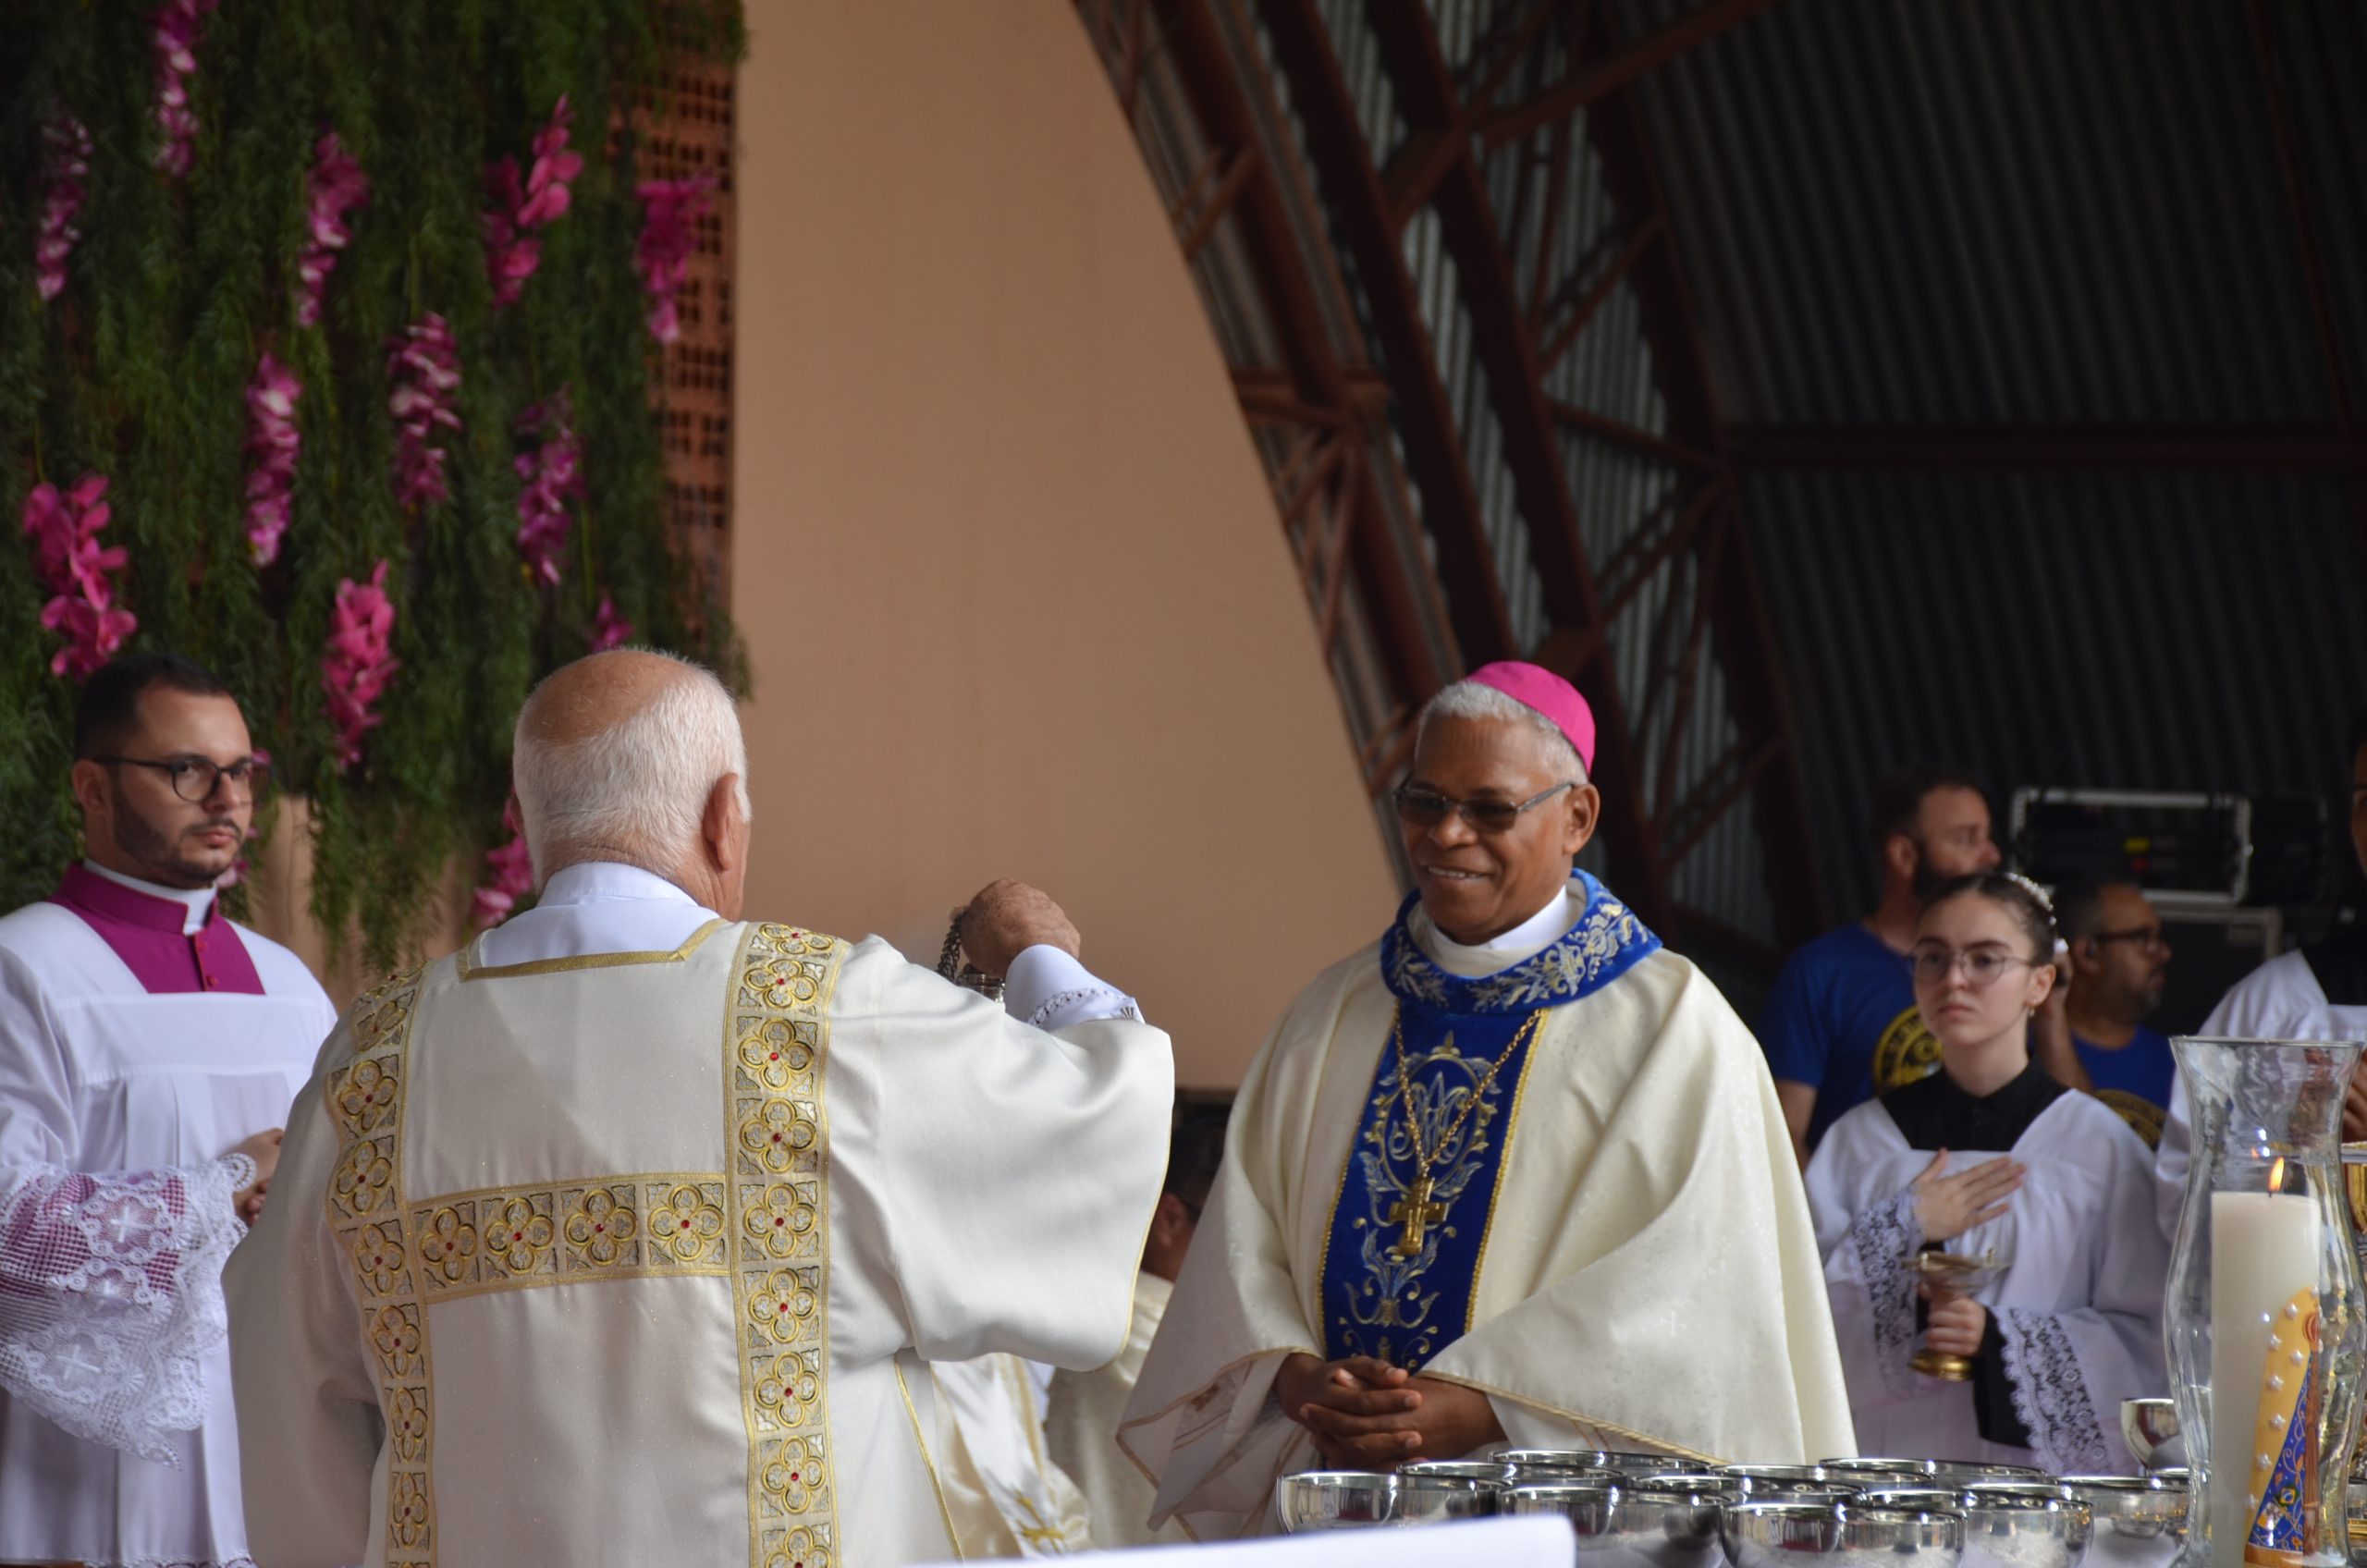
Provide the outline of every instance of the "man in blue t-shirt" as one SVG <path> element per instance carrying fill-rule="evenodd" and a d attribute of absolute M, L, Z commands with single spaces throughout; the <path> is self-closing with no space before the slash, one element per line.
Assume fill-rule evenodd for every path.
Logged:
<path fill-rule="evenodd" d="M 2161 920 L 2138 885 L 2125 880 L 2091 882 L 2066 888 L 2057 899 L 2057 927 L 2067 943 L 2072 977 L 2067 1010 L 2073 1045 L 2090 1081 L 2090 1091 L 2120 1115 L 2152 1147 L 2159 1143 L 2176 1068 L 2167 1037 L 2142 1023 L 2162 999 L 2171 951 Z"/>
<path fill-rule="evenodd" d="M 1857 1103 L 1929 1074 L 1938 1067 L 1939 1047 L 1917 1011 L 1907 958 L 1925 895 L 1950 877 L 1996 867 L 2001 858 L 1991 835 L 1991 815 L 1980 786 L 1962 772 L 1920 766 L 1893 774 L 1875 786 L 1870 825 L 1882 872 L 1882 898 L 1871 916 L 1817 937 L 1790 955 L 1775 983 L 1757 1028 L 1801 1163 L 1829 1126 Z"/>

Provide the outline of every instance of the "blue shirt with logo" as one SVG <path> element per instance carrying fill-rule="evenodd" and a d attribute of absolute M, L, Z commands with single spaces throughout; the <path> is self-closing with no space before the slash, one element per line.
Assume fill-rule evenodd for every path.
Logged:
<path fill-rule="evenodd" d="M 1809 1084 L 1818 1091 L 1808 1135 L 1811 1148 L 1837 1118 L 1868 1098 L 1927 1076 L 1939 1066 L 1939 1042 L 1924 1025 L 1916 1004 L 1908 962 L 1861 924 L 1852 924 L 1821 936 L 1796 950 L 1784 965 L 1759 1022 L 1757 1034 L 1774 1078 Z"/>
<path fill-rule="evenodd" d="M 2091 1080 L 2094 1096 L 2123 1117 L 2150 1145 L 2158 1144 L 2175 1075 L 2175 1058 L 2166 1035 L 2140 1024 L 2128 1045 L 2116 1049 L 2100 1047 L 2074 1033 L 2074 1047 Z"/>

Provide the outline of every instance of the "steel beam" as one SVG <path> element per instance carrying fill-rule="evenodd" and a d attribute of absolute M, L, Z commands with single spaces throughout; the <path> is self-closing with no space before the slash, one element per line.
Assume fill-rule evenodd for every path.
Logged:
<path fill-rule="evenodd" d="M 1572 72 L 1567 79 L 1522 104 L 1484 117 L 1478 131 L 1490 151 L 1515 142 L 1540 128 L 1567 118 L 1573 114 L 1625 87 L 1643 75 L 1770 7 L 1775 0 L 1713 0 L 1649 38 Z"/>
<path fill-rule="evenodd" d="M 1736 469 L 1771 472 L 1931 472 L 2171 471 L 2291 472 L 2358 472 L 2367 469 L 2367 442 L 2327 427 L 2195 425 L 2007 425 L 1932 426 L 1854 425 L 1736 426 L 1727 431 L 1727 452 Z"/>

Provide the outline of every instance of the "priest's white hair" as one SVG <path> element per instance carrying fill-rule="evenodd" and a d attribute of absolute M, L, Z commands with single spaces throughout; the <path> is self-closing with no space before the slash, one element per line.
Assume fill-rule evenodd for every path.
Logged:
<path fill-rule="evenodd" d="M 1506 719 L 1524 724 L 1539 738 L 1549 767 L 1567 770 L 1569 777 L 1581 785 L 1588 781 L 1587 768 L 1572 742 L 1553 720 L 1496 688 L 1468 680 L 1460 680 L 1444 686 L 1425 704 L 1417 720 L 1416 747 L 1418 752 L 1423 733 L 1435 719 Z"/>
<path fill-rule="evenodd" d="M 626 717 L 602 730 L 559 744 L 531 734 L 523 709 L 515 733 L 512 769 L 521 817 L 538 886 L 558 866 L 592 851 L 661 870 L 691 851 L 699 839 L 706 801 L 717 781 L 728 774 L 738 775 L 737 799 L 743 814 L 748 811 L 746 747 L 732 695 L 712 672 L 693 661 L 660 653 L 681 667 L 681 673 Z"/>

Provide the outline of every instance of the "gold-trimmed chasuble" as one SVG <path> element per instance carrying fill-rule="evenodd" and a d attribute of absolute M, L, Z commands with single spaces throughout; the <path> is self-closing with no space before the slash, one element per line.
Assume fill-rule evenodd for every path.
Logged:
<path fill-rule="evenodd" d="M 839 1556 L 834 1464 L 827 1436 L 828 1179 L 824 1093 L 831 997 L 847 944 L 801 928 L 769 925 L 748 927 L 731 963 L 722 1043 L 719 1170 L 588 1174 L 512 1187 L 411 1195 L 404 1182 L 404 1151 L 411 1034 L 422 1008 L 424 968 L 397 976 L 359 999 L 352 1012 L 353 1054 L 325 1084 L 325 1103 L 339 1137 L 339 1160 L 325 1200 L 330 1223 L 351 1267 L 362 1337 L 373 1352 L 386 1430 L 386 1560 L 390 1568 L 433 1568 L 436 1559 L 434 1382 L 430 1373 L 430 1311 L 441 1302 L 487 1293 L 666 1275 L 730 1277 L 746 1435 L 750 1568 L 828 1568 Z M 608 965 L 582 958 L 495 970 L 457 966 L 460 983 Z M 673 953 L 612 955 L 624 964 L 687 961 L 715 924 Z"/>

